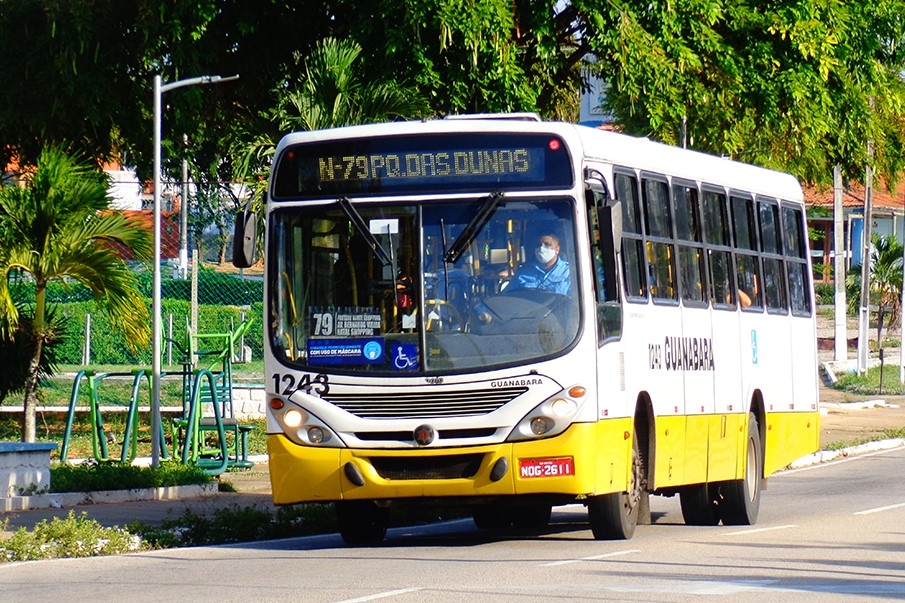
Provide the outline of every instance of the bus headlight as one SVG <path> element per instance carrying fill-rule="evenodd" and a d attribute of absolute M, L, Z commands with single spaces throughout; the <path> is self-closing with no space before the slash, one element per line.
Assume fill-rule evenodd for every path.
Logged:
<path fill-rule="evenodd" d="M 544 401 L 525 416 L 516 426 L 510 434 L 506 441 L 519 441 L 554 436 L 566 430 L 571 423 L 579 408 L 578 402 L 571 397 L 562 393 Z M 575 387 L 569 390 L 570 395 Z"/>
<path fill-rule="evenodd" d="M 270 405 L 273 416 L 277 419 L 284 434 L 293 442 L 300 445 L 334 447 L 344 447 L 344 443 L 332 429 L 317 417 L 291 402 L 287 401 L 278 408 L 275 404 Z"/>
<path fill-rule="evenodd" d="M 286 427 L 292 428 L 296 428 L 302 424 L 303 418 L 302 413 L 294 409 L 292 409 L 284 413 L 283 418 L 283 422 Z"/>

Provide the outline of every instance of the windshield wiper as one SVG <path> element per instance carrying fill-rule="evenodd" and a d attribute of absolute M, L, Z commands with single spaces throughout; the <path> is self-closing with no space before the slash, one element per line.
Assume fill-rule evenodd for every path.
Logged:
<path fill-rule="evenodd" d="M 445 253 L 444 259 L 446 263 L 455 264 L 472 243 L 475 239 L 477 235 L 493 214 L 504 196 L 503 192 L 496 192 L 491 194 L 479 209 L 472 219 Z"/>
<path fill-rule="evenodd" d="M 364 238 L 368 245 L 384 266 L 393 265 L 393 262 L 389 255 L 380 242 L 374 235 L 362 217 L 347 198 L 340 198 L 337 201 L 343 211 L 355 227 L 358 233 Z"/>

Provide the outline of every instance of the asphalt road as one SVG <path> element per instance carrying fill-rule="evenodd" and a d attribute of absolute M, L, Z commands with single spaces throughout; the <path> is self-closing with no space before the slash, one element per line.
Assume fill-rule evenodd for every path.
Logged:
<path fill-rule="evenodd" d="M 143 602 L 164 600 L 361 602 L 368 601 L 492 601 L 496 603 L 531 600 L 610 601 L 876 601 L 905 600 L 905 448 L 773 475 L 762 501 L 760 520 L 755 527 L 690 527 L 683 524 L 677 499 L 652 498 L 654 525 L 639 527 L 632 541 L 593 541 L 582 506 L 555 509 L 552 526 L 538 534 L 491 534 L 476 530 L 468 520 L 390 531 L 384 547 L 348 548 L 334 535 L 228 546 L 168 550 L 111 557 L 0 564 L 0 600 L 29 602 L 75 600 Z"/>

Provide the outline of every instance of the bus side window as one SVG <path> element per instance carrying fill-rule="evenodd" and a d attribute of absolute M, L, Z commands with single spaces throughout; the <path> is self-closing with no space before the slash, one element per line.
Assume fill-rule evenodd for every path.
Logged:
<path fill-rule="evenodd" d="M 739 304 L 744 308 L 759 309 L 763 307 L 763 291 L 758 250 L 757 223 L 751 198 L 735 195 L 731 195 L 730 202 L 736 251 L 738 292 Z"/>
<path fill-rule="evenodd" d="M 685 184 L 674 181 L 672 189 L 673 211 L 676 222 L 676 234 L 678 242 L 678 258 L 682 301 L 693 304 L 706 304 L 704 276 L 704 256 L 699 214 L 699 200 L 697 187 L 693 183 Z"/>
<path fill-rule="evenodd" d="M 757 203 L 763 258 L 764 294 L 767 311 L 787 313 L 788 308 L 787 294 L 782 254 L 782 249 L 779 213 L 779 206 L 775 201 L 758 197 Z"/>
<path fill-rule="evenodd" d="M 810 316 L 812 309 L 810 293 L 810 271 L 808 265 L 808 257 L 804 242 L 808 239 L 804 235 L 804 222 L 801 210 L 791 207 L 783 206 L 782 211 L 782 229 L 791 305 L 793 313 L 799 316 Z"/>
<path fill-rule="evenodd" d="M 617 246 L 621 240 L 619 233 L 621 229 L 621 205 L 607 198 L 606 191 L 588 190 L 586 194 L 588 217 L 588 238 L 593 266 L 596 297 L 596 309 L 599 344 L 606 339 L 621 336 L 622 314 L 619 299 L 617 260 L 618 254 Z M 605 187 L 603 176 L 598 177 L 600 184 Z"/>
<path fill-rule="evenodd" d="M 635 176 L 623 173 L 615 173 L 615 180 L 616 198 L 621 202 L 622 208 L 623 230 L 622 253 L 624 281 L 626 295 L 630 301 L 646 301 L 647 297 L 649 277 L 647 270 L 647 263 L 641 229 L 641 216 L 637 180 Z"/>
<path fill-rule="evenodd" d="M 729 231 L 725 193 L 709 190 L 703 190 L 703 215 L 704 235 L 709 263 L 710 299 L 713 306 L 718 308 L 735 309 L 736 295 L 733 273 Z"/>
<path fill-rule="evenodd" d="M 656 300 L 678 300 L 677 289 L 675 246 L 673 241 L 671 208 L 668 183 L 664 180 L 648 178 L 642 178 L 643 205 L 645 212 L 648 239 L 646 243 L 651 295 Z"/>

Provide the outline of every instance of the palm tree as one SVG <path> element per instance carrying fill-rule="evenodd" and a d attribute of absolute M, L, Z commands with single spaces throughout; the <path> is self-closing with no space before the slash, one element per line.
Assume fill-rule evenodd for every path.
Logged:
<path fill-rule="evenodd" d="M 362 51 L 361 45 L 352 40 L 328 37 L 319 42 L 304 62 L 306 78 L 297 88 L 293 82 L 285 82 L 276 90 L 277 100 L 276 107 L 262 115 L 262 123 L 255 124 L 235 149 L 237 171 L 251 188 L 260 192 L 260 184 L 266 182 L 266 169 L 273 157 L 276 143 L 281 135 L 293 131 L 306 131 L 360 124 L 382 122 L 403 118 L 420 118 L 429 111 L 429 102 L 414 88 L 409 88 L 393 81 L 374 82 L 369 80 L 359 61 Z M 271 130 L 268 134 L 261 134 L 263 129 Z"/>
<path fill-rule="evenodd" d="M 878 348 L 881 347 L 883 322 L 888 312 L 888 323 L 891 328 L 901 320 L 901 295 L 903 279 L 903 245 L 898 242 L 894 236 L 880 236 L 874 233 L 869 257 L 870 265 L 870 282 L 869 293 L 870 303 L 878 305 L 877 328 Z M 846 281 L 847 298 L 850 306 L 849 311 L 856 313 L 860 302 L 861 274 L 861 265 L 855 265 L 850 269 Z"/>
<path fill-rule="evenodd" d="M 276 116 L 280 121 L 280 130 L 315 130 L 359 124 L 389 121 L 397 118 L 418 117 L 428 110 L 427 102 L 413 89 L 406 88 L 393 81 L 369 81 L 357 62 L 363 50 L 355 41 L 327 38 L 320 41 L 305 62 L 306 79 L 299 88 L 289 91 L 281 100 Z"/>
<path fill-rule="evenodd" d="M 55 280 L 75 281 L 89 288 L 102 308 L 125 335 L 129 344 L 135 348 L 148 344 L 150 337 L 149 309 L 138 291 L 136 276 L 120 253 L 128 249 L 137 260 L 148 260 L 153 252 L 151 233 L 119 213 L 108 209 L 108 178 L 88 163 L 78 161 L 59 148 L 48 148 L 41 153 L 34 169 L 23 174 L 22 185 L 0 186 L 0 308 L 0 338 L 10 342 L 22 325 L 30 325 L 30 336 L 33 340 L 24 386 L 23 441 L 35 442 L 35 413 L 44 346 L 52 343 L 57 332 L 50 320 L 46 296 L 47 284 Z M 34 282 L 35 299 L 31 317 L 20 316 L 20 309 L 11 295 L 8 283 L 13 274 L 25 275 Z"/>
<path fill-rule="evenodd" d="M 250 121 L 239 126 L 244 132 L 237 136 L 231 152 L 235 160 L 235 174 L 252 192 L 251 209 L 259 215 L 263 213 L 263 195 L 267 180 L 267 172 L 273 159 L 276 144 L 281 136 L 291 131 L 306 131 L 408 118 L 420 118 L 429 112 L 429 102 L 414 88 L 408 88 L 394 81 L 372 82 L 368 77 L 359 61 L 362 51 L 361 46 L 353 40 L 328 37 L 320 41 L 304 61 L 306 78 L 297 88 L 294 82 L 283 82 L 276 90 L 277 106 L 259 115 L 254 124 Z M 263 231 L 263 221 L 258 221 L 258 228 Z"/>

